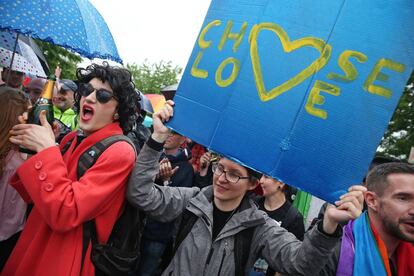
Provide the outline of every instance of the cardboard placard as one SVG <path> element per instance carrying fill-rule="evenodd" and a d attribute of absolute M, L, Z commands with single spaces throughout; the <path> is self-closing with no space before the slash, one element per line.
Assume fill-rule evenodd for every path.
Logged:
<path fill-rule="evenodd" d="M 213 0 L 210 7 L 175 97 L 175 114 L 170 126 L 179 132 L 202 144 L 243 164 L 331 202 L 337 199 L 351 185 L 361 182 L 401 95 L 414 66 L 414 19 L 414 1 L 364 0 L 357 1 L 335 0 L 293 0 L 267 1 Z"/>

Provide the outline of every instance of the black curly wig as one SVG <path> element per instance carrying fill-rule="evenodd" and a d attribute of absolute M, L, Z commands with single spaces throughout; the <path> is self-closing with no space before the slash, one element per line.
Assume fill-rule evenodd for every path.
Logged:
<path fill-rule="evenodd" d="M 118 105 L 117 112 L 119 115 L 119 122 L 124 134 L 127 134 L 132 128 L 140 111 L 139 100 L 140 100 L 139 96 L 135 91 L 135 86 L 132 80 L 130 72 L 126 69 L 120 67 L 110 66 L 106 61 L 102 65 L 94 64 L 90 65 L 85 68 L 77 68 L 76 75 L 78 79 L 78 83 L 87 83 L 94 78 L 98 78 L 103 82 L 108 82 L 112 89 L 114 94 L 118 99 Z M 76 92 L 75 95 L 75 107 L 80 111 L 80 103 L 81 95 Z"/>

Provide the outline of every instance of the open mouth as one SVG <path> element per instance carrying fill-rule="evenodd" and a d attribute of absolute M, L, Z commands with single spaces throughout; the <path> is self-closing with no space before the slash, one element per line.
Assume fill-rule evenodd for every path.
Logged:
<path fill-rule="evenodd" d="M 412 228 L 414 228 L 414 222 L 406 222 L 404 223 Z"/>
<path fill-rule="evenodd" d="M 413 233 L 414 233 L 414 221 L 408 220 L 404 220 L 406 221 L 401 221 L 401 224 L 405 226 L 403 227 L 410 232 Z"/>
<path fill-rule="evenodd" d="M 87 121 L 91 119 L 92 118 L 94 114 L 94 110 L 91 106 L 87 105 L 83 105 L 82 109 L 81 118 L 83 121 Z"/>

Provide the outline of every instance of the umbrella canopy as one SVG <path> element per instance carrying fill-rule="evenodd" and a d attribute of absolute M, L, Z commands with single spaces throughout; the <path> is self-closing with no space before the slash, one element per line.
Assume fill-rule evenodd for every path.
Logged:
<path fill-rule="evenodd" d="M 163 95 L 157 94 L 145 94 L 145 95 L 150 101 L 153 108 L 154 112 L 156 112 L 160 109 L 165 105 L 166 101 Z"/>
<path fill-rule="evenodd" d="M 12 66 L 10 66 L 14 48 L 16 42 L 17 36 L 15 33 L 10 33 L 3 30 L 0 34 L 0 66 L 2 67 L 11 68 L 12 70 L 22 72 L 34 76 L 46 77 L 45 71 L 35 51 L 40 51 L 37 47 L 33 40 L 32 47 L 19 38 L 17 42 L 16 48 L 16 52 L 14 58 Z M 27 37 L 26 41 L 30 41 Z"/>
<path fill-rule="evenodd" d="M 50 69 L 45 56 L 44 56 L 43 52 L 32 38 L 27 36 L 21 35 L 19 35 L 19 41 L 20 41 L 26 44 L 31 48 L 38 58 L 46 74 L 49 75 L 50 71 Z"/>
<path fill-rule="evenodd" d="M 92 4 L 86 0 L 62 0 L 58 1 L 48 0 L 0 0 L 0 28 L 19 33 L 28 35 L 32 37 L 64 47 L 90 59 L 95 58 L 110 59 L 122 63 L 112 36 L 106 23 L 102 17 Z"/>

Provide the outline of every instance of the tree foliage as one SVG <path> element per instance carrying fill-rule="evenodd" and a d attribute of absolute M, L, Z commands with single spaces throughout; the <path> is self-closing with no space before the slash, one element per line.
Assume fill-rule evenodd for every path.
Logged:
<path fill-rule="evenodd" d="M 403 160 L 407 159 L 409 153 L 412 146 L 414 146 L 414 105 L 414 71 L 413 71 L 397 107 L 389 124 L 388 128 L 383 137 L 381 143 L 379 150 L 381 154 L 399 158 Z"/>
<path fill-rule="evenodd" d="M 35 41 L 43 52 L 46 58 L 51 72 L 53 73 L 58 64 L 62 70 L 61 79 L 76 79 L 76 69 L 78 65 L 83 59 L 77 54 L 75 54 L 59 46 L 53 45 L 53 44 L 37 40 Z"/>
<path fill-rule="evenodd" d="M 144 93 L 155 93 L 159 94 L 161 89 L 166 86 L 178 83 L 178 78 L 182 71 L 182 68 L 173 65 L 171 61 L 166 62 L 162 61 L 155 63 L 150 64 L 146 59 L 142 64 L 138 64 L 134 63 L 131 64 L 127 64 L 127 69 L 131 72 L 133 80 L 137 89 Z"/>

